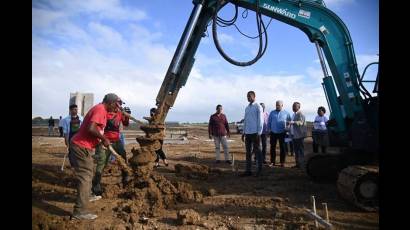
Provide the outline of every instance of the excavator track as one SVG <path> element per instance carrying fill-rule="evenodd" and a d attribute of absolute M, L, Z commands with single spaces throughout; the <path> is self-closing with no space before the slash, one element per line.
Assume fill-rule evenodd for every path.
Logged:
<path fill-rule="evenodd" d="M 338 177 L 339 172 L 343 167 L 338 156 L 336 155 L 315 153 L 305 155 L 305 170 L 307 174 L 313 181 L 321 183 L 332 183 L 336 181 Z"/>
<path fill-rule="evenodd" d="M 354 166 L 350 166 L 342 170 L 339 174 L 337 185 L 339 193 L 344 199 L 363 209 L 367 211 L 379 211 L 378 177 L 379 171 L 377 166 L 362 166 L 356 165 Z"/>

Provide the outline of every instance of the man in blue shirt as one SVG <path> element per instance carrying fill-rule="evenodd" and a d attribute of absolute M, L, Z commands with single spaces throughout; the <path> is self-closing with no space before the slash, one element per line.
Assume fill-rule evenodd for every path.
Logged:
<path fill-rule="evenodd" d="M 262 155 L 260 147 L 260 136 L 263 130 L 263 120 L 264 122 L 262 108 L 259 104 L 255 102 L 255 92 L 250 90 L 247 94 L 247 99 L 249 103 L 245 110 L 244 124 L 242 138 L 243 142 L 245 137 L 246 155 L 246 170 L 241 176 L 252 176 L 251 169 L 252 153 L 252 149 L 256 156 L 257 164 L 257 172 L 255 176 L 257 177 L 261 175 L 262 167 Z"/>
<path fill-rule="evenodd" d="M 65 142 L 66 145 L 69 149 L 68 157 L 71 165 L 73 167 L 76 165 L 73 153 L 70 150 L 69 146 L 71 138 L 77 133 L 80 127 L 83 120 L 83 118 L 82 117 L 78 115 L 78 108 L 76 104 L 73 104 L 69 106 L 69 116 L 63 119 L 62 125 Z"/>
<path fill-rule="evenodd" d="M 284 165 L 286 158 L 285 145 L 284 141 L 286 133 L 286 122 L 291 120 L 290 114 L 283 109 L 283 102 L 279 99 L 276 103 L 276 110 L 271 111 L 268 120 L 268 128 L 270 131 L 270 139 L 271 149 L 270 147 L 271 162 L 270 167 L 273 167 L 275 165 L 276 155 L 276 146 L 277 140 L 279 140 L 280 152 L 280 159 L 281 167 L 284 167 Z"/>

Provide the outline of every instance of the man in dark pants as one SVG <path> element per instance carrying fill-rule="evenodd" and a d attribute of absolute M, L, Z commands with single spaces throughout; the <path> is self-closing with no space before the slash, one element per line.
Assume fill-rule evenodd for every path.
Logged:
<path fill-rule="evenodd" d="M 298 102 L 294 102 L 292 109 L 294 113 L 292 120 L 288 122 L 290 125 L 290 131 L 294 145 L 295 153 L 295 160 L 296 164 L 293 168 L 302 168 L 304 163 L 304 146 L 303 142 L 307 132 L 305 117 L 301 111 L 300 108 L 300 103 Z"/>
<path fill-rule="evenodd" d="M 129 119 L 131 111 L 123 112 L 121 108 L 122 102 L 120 99 L 117 99 L 118 108 L 116 108 L 114 112 L 107 112 L 107 122 L 106 126 L 104 130 L 104 136 L 109 139 L 111 145 L 116 152 L 127 162 L 127 158 L 125 148 L 123 144 L 120 139 L 120 125 L 129 126 Z M 105 168 L 107 165 L 111 155 L 110 149 L 103 148 L 105 147 L 101 143 L 97 145 L 95 157 L 97 162 L 95 173 L 92 183 L 92 192 L 96 195 L 102 195 L 101 178 Z M 128 171 L 121 169 L 122 183 L 123 187 L 127 186 L 128 180 Z"/>
<path fill-rule="evenodd" d="M 58 137 L 63 137 L 63 120 L 61 115 L 59 118 L 59 132 L 60 136 Z"/>
<path fill-rule="evenodd" d="M 89 110 L 83 121 L 77 134 L 71 139 L 70 150 L 73 153 L 75 162 L 75 176 L 78 181 L 77 188 L 77 198 L 75 203 L 72 217 L 76 219 L 84 219 L 91 220 L 96 218 L 98 216 L 87 211 L 89 199 L 90 199 L 92 176 L 93 178 L 94 164 L 93 157 L 96 145 L 101 141 L 106 148 L 111 144 L 108 138 L 103 135 L 107 120 L 107 113 L 115 111 L 118 105 L 117 104 L 118 96 L 114 94 L 106 94 L 102 103 L 96 105 Z"/>
<path fill-rule="evenodd" d="M 241 176 L 252 176 L 251 170 L 252 162 L 252 149 L 256 156 L 257 166 L 257 171 L 255 175 L 257 177 L 261 175 L 262 169 L 262 155 L 260 147 L 260 136 L 263 130 L 263 115 L 262 108 L 259 104 L 255 102 L 255 92 L 249 91 L 247 94 L 247 99 L 249 103 L 245 110 L 244 125 L 243 133 L 242 137 L 242 141 L 245 141 L 246 151 L 246 170 Z"/>
<path fill-rule="evenodd" d="M 283 102 L 279 99 L 276 103 L 276 110 L 271 111 L 268 120 L 268 127 L 270 131 L 270 139 L 271 149 L 270 147 L 271 162 L 270 167 L 275 166 L 276 156 L 276 144 L 279 140 L 280 152 L 280 159 L 281 167 L 284 167 L 284 165 L 286 158 L 285 145 L 284 141 L 286 133 L 286 122 L 291 120 L 289 113 L 283 109 Z"/>
<path fill-rule="evenodd" d="M 52 116 L 51 115 L 48 121 L 48 136 L 51 136 L 52 133 L 54 136 L 53 132 L 54 134 L 54 130 L 55 122 Z"/>

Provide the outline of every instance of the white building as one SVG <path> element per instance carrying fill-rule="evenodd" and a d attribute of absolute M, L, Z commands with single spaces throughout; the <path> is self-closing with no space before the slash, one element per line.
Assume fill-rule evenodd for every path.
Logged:
<path fill-rule="evenodd" d="M 76 104 L 78 107 L 78 114 L 79 114 L 84 117 L 94 104 L 94 97 L 93 93 L 85 93 L 77 92 L 75 93 L 70 93 L 70 98 L 69 105 Z"/>

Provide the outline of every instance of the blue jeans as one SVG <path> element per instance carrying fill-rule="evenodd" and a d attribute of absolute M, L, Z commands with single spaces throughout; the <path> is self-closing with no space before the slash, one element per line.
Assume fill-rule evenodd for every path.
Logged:
<path fill-rule="evenodd" d="M 260 147 L 260 136 L 256 133 L 252 134 L 245 134 L 246 157 L 246 172 L 251 172 L 252 156 L 252 152 L 255 153 L 256 157 L 257 165 L 257 172 L 261 172 L 262 170 L 262 153 Z"/>
<path fill-rule="evenodd" d="M 298 138 L 300 139 L 295 139 L 291 140 L 293 141 L 295 156 L 295 161 L 297 166 L 302 167 L 304 163 L 304 143 L 303 145 L 304 138 Z"/>

